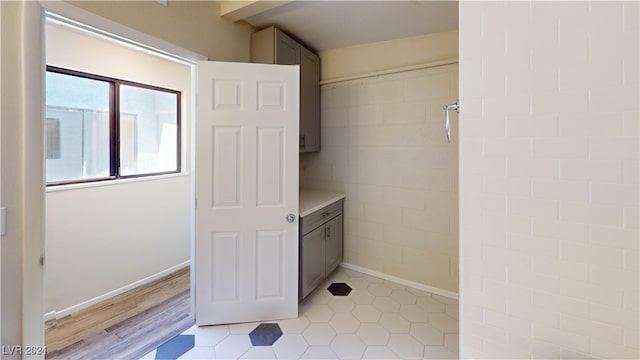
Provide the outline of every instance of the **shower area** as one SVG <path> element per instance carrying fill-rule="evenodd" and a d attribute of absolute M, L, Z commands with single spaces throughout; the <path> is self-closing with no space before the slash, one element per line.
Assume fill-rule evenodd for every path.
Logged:
<path fill-rule="evenodd" d="M 339 67 L 341 55 L 348 56 L 351 62 L 361 52 L 384 54 L 403 47 L 401 41 L 374 44 L 367 47 L 346 49 L 342 55 L 333 51 L 323 54 L 323 79 L 335 79 L 321 81 L 322 152 L 313 154 L 300 154 L 300 187 L 341 191 L 346 193 L 344 256 L 345 264 L 404 280 L 410 286 L 455 299 L 458 293 L 458 150 L 457 112 L 451 110 L 451 140 L 446 139 L 444 105 L 456 103 L 458 93 L 457 31 L 425 36 L 411 41 L 421 41 L 424 48 L 445 40 L 453 40 L 452 56 L 444 60 L 428 61 L 419 65 L 398 66 L 388 54 L 386 70 L 351 76 L 341 76 L 348 71 Z M 358 61 L 366 65 L 365 55 Z"/>

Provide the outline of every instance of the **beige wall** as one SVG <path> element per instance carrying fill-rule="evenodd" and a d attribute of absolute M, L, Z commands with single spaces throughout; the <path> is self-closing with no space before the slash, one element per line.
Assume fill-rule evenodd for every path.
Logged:
<path fill-rule="evenodd" d="M 461 357 L 466 358 L 508 358 L 637 359 L 639 355 L 638 268 L 638 156 L 639 4 L 635 2 L 460 2 L 460 93 L 462 110 L 460 118 Z"/>
<path fill-rule="evenodd" d="M 0 55 L 2 56 L 0 76 L 2 80 L 0 84 L 0 92 L 2 107 L 0 107 L 0 126 L 2 137 L 0 152 L 2 156 L 0 160 L 1 167 L 0 188 L 2 195 L 2 207 L 9 207 L 15 209 L 22 209 L 20 190 L 20 174 L 12 169 L 20 169 L 21 164 L 17 160 L 16 154 L 21 152 L 21 144 L 10 140 L 19 138 L 21 134 L 20 123 L 14 120 L 23 118 L 18 97 L 22 87 L 20 76 L 22 69 L 22 55 L 20 51 L 20 35 L 22 30 L 18 24 L 23 10 L 21 4 L 15 3 L 1 2 Z M 7 230 L 6 235 L 1 237 L 0 250 L 2 257 L 0 258 L 1 274 L 0 283 L 2 287 L 0 303 L 1 307 L 0 316 L 2 322 L 0 327 L 1 345 L 19 344 L 22 329 L 20 313 L 21 297 L 20 293 L 22 268 L 21 245 L 23 238 L 21 231 L 22 218 L 18 216 L 13 218 L 8 217 Z M 10 56 L 6 54 L 16 54 L 17 56 Z"/>
<path fill-rule="evenodd" d="M 407 38 L 327 50 L 319 53 L 322 62 L 321 67 L 321 80 L 327 80 L 363 74 L 390 69 L 415 65 L 454 58 L 458 57 L 458 31 L 453 31 L 445 32 Z"/>
<path fill-rule="evenodd" d="M 253 31 L 252 27 L 246 24 L 233 23 L 220 17 L 217 3 L 210 1 L 191 1 L 169 0 L 166 7 L 153 0 L 145 1 L 67 1 L 72 4 L 83 9 L 147 34 L 208 57 L 209 60 L 250 62 L 250 35 Z"/>
<path fill-rule="evenodd" d="M 43 107 L 38 96 L 43 88 L 41 72 L 43 59 L 41 46 L 40 8 L 37 2 L 11 2 L 1 1 L 2 14 L 1 27 L 1 97 L 0 126 L 2 130 L 1 147 L 1 176 L 2 207 L 7 208 L 7 222 L 6 233 L 1 239 L 2 265 L 1 292 L 1 343 L 6 348 L 18 345 L 44 345 L 44 333 L 42 323 L 43 293 L 42 288 L 41 245 L 43 240 L 42 225 L 43 217 L 44 187 L 41 181 L 44 175 L 42 129 Z M 18 358 L 18 356 L 6 356 L 6 358 Z"/>
<path fill-rule="evenodd" d="M 345 210 L 345 262 L 435 288 L 458 293 L 457 204 L 457 146 L 455 128 L 453 144 L 446 143 L 442 105 L 454 102 L 457 97 L 457 64 L 385 75 L 321 86 L 322 116 L 322 152 L 315 154 L 302 154 L 301 182 L 304 187 L 345 191 L 346 195 Z M 368 69 L 375 65 L 360 53 L 355 52 L 353 63 Z M 382 52 L 396 48 L 396 42 L 371 44 Z M 387 70 L 399 65 L 395 58 L 381 65 Z M 335 66 L 330 59 L 323 59 L 323 67 Z M 407 40 L 398 40 L 403 45 Z"/>

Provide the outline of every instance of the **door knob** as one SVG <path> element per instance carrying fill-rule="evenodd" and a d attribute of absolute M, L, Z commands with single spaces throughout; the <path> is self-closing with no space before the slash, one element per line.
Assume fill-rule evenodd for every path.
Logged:
<path fill-rule="evenodd" d="M 288 214 L 286 218 L 286 219 L 289 223 L 293 223 L 294 222 L 296 217 L 292 214 Z"/>

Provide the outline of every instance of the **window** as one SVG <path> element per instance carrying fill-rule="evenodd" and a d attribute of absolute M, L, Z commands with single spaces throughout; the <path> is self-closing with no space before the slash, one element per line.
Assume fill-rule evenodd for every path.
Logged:
<path fill-rule="evenodd" d="M 60 123 L 59 119 L 51 118 L 47 118 L 46 121 L 46 159 L 60 159 Z"/>
<path fill-rule="evenodd" d="M 46 77 L 46 185 L 52 185 L 174 173 L 180 171 L 180 92 L 163 88 L 48 66 Z"/>

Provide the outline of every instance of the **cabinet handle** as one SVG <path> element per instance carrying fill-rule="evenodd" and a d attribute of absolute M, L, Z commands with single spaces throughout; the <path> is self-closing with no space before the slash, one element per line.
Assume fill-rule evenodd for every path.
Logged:
<path fill-rule="evenodd" d="M 305 148 L 306 146 L 306 135 L 301 135 L 299 138 L 300 144 L 300 148 Z"/>
<path fill-rule="evenodd" d="M 327 238 L 330 238 L 330 227 L 326 227 L 326 234 Z"/>

